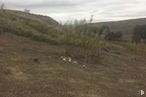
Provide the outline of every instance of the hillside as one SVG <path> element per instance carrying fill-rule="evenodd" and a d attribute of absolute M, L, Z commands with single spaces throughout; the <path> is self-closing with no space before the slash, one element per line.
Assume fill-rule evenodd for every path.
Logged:
<path fill-rule="evenodd" d="M 125 43 L 115 42 L 108 42 L 101 39 L 97 37 L 90 37 L 86 35 L 79 36 L 76 32 L 72 32 L 76 34 L 67 35 L 66 44 L 59 41 L 65 38 L 59 39 L 64 33 L 61 26 L 54 20 L 49 17 L 47 17 L 15 11 L 6 10 L 5 12 L 0 12 L 0 73 L 0 97 L 139 97 L 138 91 L 142 89 L 146 90 L 146 50 L 146 45 L 142 43 L 140 44 Z M 68 44 L 68 39 L 72 43 Z M 71 30 L 65 30 L 66 32 Z"/>
<path fill-rule="evenodd" d="M 54 39 L 58 37 L 56 36 L 62 34 L 62 31 L 59 25 L 56 21 L 49 17 L 39 15 L 35 15 L 30 13 L 27 13 L 19 11 L 6 10 L 4 11 L 1 10 L 0 13 L 0 32 L 8 32 L 22 36 L 28 37 L 39 41 L 44 41 L 48 42 L 50 41 L 52 42 L 56 40 Z"/>
<path fill-rule="evenodd" d="M 65 47 L 63 46 L 51 45 L 44 43 L 31 40 L 30 39 L 18 36 L 8 33 L 9 34 L 4 34 L 0 36 L 0 96 L 3 97 L 69 97 L 74 97 L 72 96 L 79 97 L 124 97 L 128 95 L 133 97 L 137 97 L 137 91 L 141 89 L 146 89 L 146 78 L 144 77 L 146 74 L 146 68 L 145 63 L 146 65 L 145 57 L 138 57 L 135 61 L 134 55 L 129 53 L 124 53 L 120 54 L 116 53 L 108 53 L 102 64 L 95 64 L 87 63 L 84 61 L 75 58 L 71 58 L 79 63 L 74 63 L 66 62 L 61 59 L 61 56 L 66 56 L 65 52 Z"/>
<path fill-rule="evenodd" d="M 135 26 L 140 25 L 146 24 L 146 18 L 142 18 L 138 19 L 134 19 L 121 21 L 109 22 L 94 23 L 93 25 L 98 27 L 99 28 L 104 25 L 109 26 L 109 27 L 111 30 L 112 31 L 121 31 L 123 34 L 123 40 L 131 40 L 133 31 Z"/>

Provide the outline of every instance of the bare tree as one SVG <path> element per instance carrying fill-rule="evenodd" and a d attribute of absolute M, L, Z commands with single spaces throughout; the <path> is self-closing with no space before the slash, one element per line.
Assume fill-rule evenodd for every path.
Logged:
<path fill-rule="evenodd" d="M 26 13 L 30 13 L 30 10 L 28 9 L 24 9 L 25 14 Z"/>
<path fill-rule="evenodd" d="M 92 23 L 93 21 L 94 15 L 91 15 L 90 18 L 89 23 Z"/>
<path fill-rule="evenodd" d="M 3 2 L 0 6 L 0 9 L 3 10 L 4 10 L 5 4 Z"/>

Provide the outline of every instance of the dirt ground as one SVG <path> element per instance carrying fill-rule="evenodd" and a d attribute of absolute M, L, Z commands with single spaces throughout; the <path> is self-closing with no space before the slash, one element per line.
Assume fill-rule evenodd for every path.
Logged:
<path fill-rule="evenodd" d="M 107 54 L 107 55 L 101 64 L 91 64 L 72 58 L 73 62 L 64 61 L 60 56 L 69 57 L 64 55 L 65 50 L 64 46 L 51 45 L 44 43 L 33 41 L 29 39 L 9 34 L 0 35 L 0 97 L 146 97 L 146 95 L 140 96 L 137 92 L 142 89 L 146 91 L 146 61 L 144 56 L 136 56 L 137 58 L 133 55 L 123 52 L 120 54 L 112 53 L 114 54 Z"/>

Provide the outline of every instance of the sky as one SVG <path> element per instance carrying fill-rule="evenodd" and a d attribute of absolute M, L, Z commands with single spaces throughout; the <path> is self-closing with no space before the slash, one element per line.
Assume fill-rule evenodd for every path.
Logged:
<path fill-rule="evenodd" d="M 19 10 L 24 11 L 22 10 L 27 9 L 31 10 L 31 13 L 39 14 L 49 16 L 53 18 L 59 22 L 63 22 L 72 21 L 76 19 L 80 20 L 81 19 L 85 19 L 89 20 L 92 15 L 93 17 L 93 21 L 96 22 L 115 21 L 129 19 L 137 18 L 141 18 L 146 17 L 146 0 L 1 0 L 0 2 L 3 3 L 5 3 L 5 8 L 10 9 Z"/>

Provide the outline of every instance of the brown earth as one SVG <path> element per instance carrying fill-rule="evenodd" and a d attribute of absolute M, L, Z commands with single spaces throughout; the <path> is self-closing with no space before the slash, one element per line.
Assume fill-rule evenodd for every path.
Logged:
<path fill-rule="evenodd" d="M 65 56 L 64 51 L 65 53 L 65 46 L 55 45 L 50 45 L 46 43 L 38 42 L 22 37 L 13 35 L 9 33 L 0 35 L 0 97 L 141 97 L 137 94 L 138 90 L 142 89 L 146 91 L 146 62 L 145 58 L 146 53 L 143 54 L 143 56 L 136 56 L 130 53 L 123 52 L 117 53 L 113 52 L 108 53 L 101 64 L 92 64 L 83 62 L 78 59 L 72 59 L 78 61 L 75 65 L 74 63 L 64 62 L 61 58 L 61 56 Z"/>

